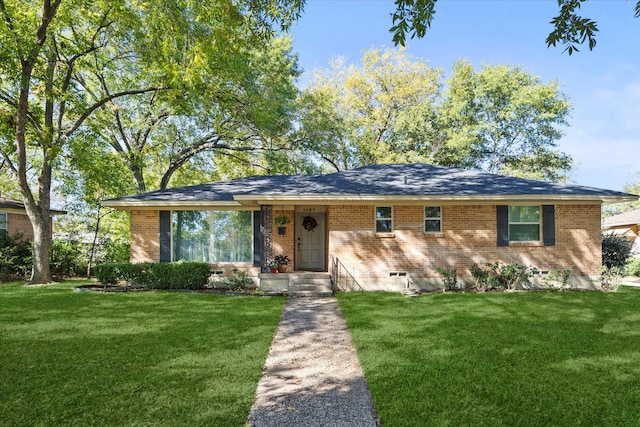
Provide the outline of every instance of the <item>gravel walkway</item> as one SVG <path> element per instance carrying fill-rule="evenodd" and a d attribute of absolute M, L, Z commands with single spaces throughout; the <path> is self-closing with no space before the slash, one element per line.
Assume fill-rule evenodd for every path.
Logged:
<path fill-rule="evenodd" d="M 263 374 L 258 386 L 255 400 L 246 424 L 257 427 L 271 426 L 379 426 L 368 387 L 363 375 L 349 332 L 341 315 L 335 298 L 288 298 L 267 359 Z"/>

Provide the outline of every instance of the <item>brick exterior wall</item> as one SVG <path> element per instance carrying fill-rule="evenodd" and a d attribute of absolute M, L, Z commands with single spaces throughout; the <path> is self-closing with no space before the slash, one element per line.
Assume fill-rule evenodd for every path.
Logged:
<path fill-rule="evenodd" d="M 428 234 L 423 232 L 423 206 L 393 206 L 393 222 L 394 232 L 390 234 L 377 234 L 374 229 L 374 206 L 354 205 L 332 206 L 328 213 L 329 241 L 329 253 L 339 258 L 348 270 L 362 283 L 370 283 L 373 288 L 389 288 L 383 281 L 390 278 L 390 273 L 406 273 L 408 278 L 420 287 L 430 288 L 439 285 L 440 276 L 436 272 L 437 268 L 455 267 L 459 276 L 471 278 L 470 269 L 474 263 L 482 264 L 500 261 L 504 263 L 519 263 L 545 271 L 560 268 L 571 267 L 575 276 L 595 277 L 599 274 L 601 262 L 600 219 L 600 205 L 557 205 L 555 214 L 556 246 L 548 247 L 535 243 L 523 244 L 511 243 L 509 247 L 497 247 L 496 205 L 442 205 L 442 233 Z M 391 279 L 402 282 L 405 279 Z"/>
<path fill-rule="evenodd" d="M 160 258 L 159 228 L 160 218 L 158 210 L 131 210 L 130 215 L 131 245 L 131 252 L 130 259 L 132 263 L 147 262 L 159 262 Z"/>
<path fill-rule="evenodd" d="M 286 255 L 290 258 L 291 262 L 288 267 L 291 271 L 295 263 L 295 244 L 294 240 L 295 220 L 295 213 L 292 207 L 291 210 L 278 210 L 274 209 L 273 216 L 275 218 L 282 215 L 288 216 L 291 221 L 291 223 L 284 225 L 285 229 L 285 235 L 279 235 L 278 228 L 282 226 L 274 224 L 273 227 L 273 255 Z"/>
<path fill-rule="evenodd" d="M 17 233 L 22 233 L 24 239 L 28 240 L 32 240 L 34 236 L 33 228 L 32 228 L 30 220 L 26 214 L 22 214 L 8 213 L 7 218 L 8 228 L 7 226 L 8 235 L 11 236 L 15 235 Z"/>
<path fill-rule="evenodd" d="M 379 234 L 375 233 L 374 205 L 333 205 L 326 209 L 326 257 L 337 257 L 354 276 L 369 289 L 393 289 L 406 284 L 407 278 L 419 287 L 430 289 L 443 285 L 436 268 L 454 267 L 461 278 L 471 279 L 470 269 L 473 264 L 483 264 L 499 261 L 510 264 L 518 263 L 545 271 L 556 269 L 571 268 L 575 277 L 593 278 L 599 275 L 601 263 L 601 231 L 600 204 L 573 205 L 561 204 L 555 206 L 555 246 L 545 246 L 541 243 L 512 243 L 507 247 L 497 247 L 497 222 L 495 205 L 442 205 L 442 232 L 434 234 L 424 233 L 423 205 L 393 205 L 393 233 Z M 131 215 L 131 262 L 159 261 L 159 212 L 155 210 L 132 210 Z M 288 215 L 292 222 L 286 225 L 286 235 L 277 234 L 277 226 L 273 224 L 273 255 L 288 254 L 295 266 L 295 211 L 273 209 L 273 216 Z M 402 278 L 390 279 L 390 273 L 407 273 Z"/>

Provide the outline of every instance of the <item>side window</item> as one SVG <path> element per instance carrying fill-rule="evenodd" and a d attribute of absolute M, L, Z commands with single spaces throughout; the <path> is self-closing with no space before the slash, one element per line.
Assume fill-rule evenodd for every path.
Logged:
<path fill-rule="evenodd" d="M 508 209 L 509 235 L 509 241 L 513 242 L 536 241 L 540 241 L 541 233 L 541 223 L 540 206 L 509 206 Z"/>
<path fill-rule="evenodd" d="M 0 240 L 6 240 L 8 236 L 8 217 L 7 213 L 0 213 Z"/>
<path fill-rule="evenodd" d="M 437 233 L 442 231 L 441 214 L 441 206 L 425 206 L 424 211 L 424 231 L 427 233 Z"/>
<path fill-rule="evenodd" d="M 377 233 L 388 233 L 393 232 L 393 211 L 392 207 L 388 206 L 389 207 L 375 207 L 375 229 Z"/>

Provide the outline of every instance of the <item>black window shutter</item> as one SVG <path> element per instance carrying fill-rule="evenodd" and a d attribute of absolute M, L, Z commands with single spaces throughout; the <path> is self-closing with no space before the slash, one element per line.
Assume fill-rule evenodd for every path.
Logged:
<path fill-rule="evenodd" d="M 254 211 L 253 214 L 253 266 L 262 266 L 263 241 L 263 237 L 261 219 L 261 211 Z"/>
<path fill-rule="evenodd" d="M 542 216 L 543 238 L 544 246 L 555 246 L 555 205 L 542 205 Z"/>
<path fill-rule="evenodd" d="M 496 205 L 497 219 L 497 246 L 500 247 L 509 246 L 509 238 L 508 215 L 508 205 Z"/>
<path fill-rule="evenodd" d="M 170 262 L 171 260 L 171 211 L 160 211 L 159 214 L 160 215 L 159 234 L 160 258 L 160 262 Z"/>

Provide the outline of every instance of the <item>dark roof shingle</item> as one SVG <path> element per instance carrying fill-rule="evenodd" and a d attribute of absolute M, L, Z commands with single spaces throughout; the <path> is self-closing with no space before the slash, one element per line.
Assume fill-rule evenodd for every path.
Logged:
<path fill-rule="evenodd" d="M 391 197 L 396 196 L 469 197 L 473 198 L 499 196 L 580 196 L 598 198 L 617 198 L 630 199 L 631 195 L 617 191 L 588 187 L 531 180 L 462 169 L 449 168 L 425 164 L 392 164 L 390 165 L 374 165 L 334 173 L 317 175 L 267 176 L 257 176 L 149 192 L 110 200 L 105 204 L 125 205 L 129 202 L 232 202 L 236 196 L 283 196 L 288 197 L 301 196 L 380 196 Z"/>

